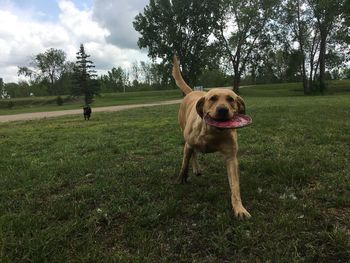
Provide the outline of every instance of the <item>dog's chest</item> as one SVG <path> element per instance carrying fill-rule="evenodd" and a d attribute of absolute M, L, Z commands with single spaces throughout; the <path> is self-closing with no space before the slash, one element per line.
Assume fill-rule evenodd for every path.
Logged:
<path fill-rule="evenodd" d="M 194 138 L 193 139 L 193 147 L 198 151 L 205 153 L 210 153 L 219 151 L 222 147 L 222 141 L 214 136 L 210 135 L 199 135 L 198 137 Z"/>
<path fill-rule="evenodd" d="M 198 151 L 205 153 L 210 153 L 220 151 L 222 152 L 224 149 L 229 148 L 231 149 L 234 148 L 235 136 L 234 132 L 230 130 L 217 130 L 210 127 L 203 126 L 203 122 L 199 121 L 192 124 L 193 125 L 189 125 L 185 128 L 184 135 L 185 141 Z"/>

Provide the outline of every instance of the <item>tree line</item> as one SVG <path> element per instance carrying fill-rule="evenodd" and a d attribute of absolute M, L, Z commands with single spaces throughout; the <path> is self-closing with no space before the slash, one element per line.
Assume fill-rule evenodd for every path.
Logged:
<path fill-rule="evenodd" d="M 346 64 L 349 60 L 350 26 L 350 0 L 235 0 L 151 0 L 144 10 L 135 17 L 134 27 L 141 35 L 138 41 L 139 48 L 148 48 L 148 55 L 152 58 L 159 58 L 165 61 L 170 61 L 175 51 L 180 58 L 185 79 L 192 85 L 196 85 L 205 71 L 212 70 L 231 77 L 230 83 L 237 92 L 241 83 L 278 82 L 301 81 L 306 95 L 312 92 L 323 92 L 326 88 L 326 80 L 332 78 L 349 77 L 349 70 Z"/>
<path fill-rule="evenodd" d="M 316 92 L 325 92 L 327 79 L 350 78 L 349 62 L 350 58 L 349 44 L 350 40 L 350 1 L 346 0 L 249 0 L 245 1 L 235 0 L 150 0 L 148 5 L 135 18 L 133 23 L 135 30 L 139 32 L 138 47 L 148 49 L 148 55 L 154 62 L 133 62 L 130 68 L 114 67 L 105 74 L 93 77 L 95 85 L 100 92 L 122 92 L 135 90 L 166 89 L 175 87 L 171 75 L 171 63 L 174 52 L 179 56 L 184 76 L 191 86 L 202 85 L 206 87 L 221 86 L 233 86 L 237 92 L 240 85 L 267 83 L 294 82 L 301 82 L 305 94 Z M 9 96 L 14 97 L 34 95 L 48 95 L 77 94 L 76 75 L 77 62 L 67 61 L 64 51 L 51 48 L 33 57 L 28 65 L 19 67 L 18 74 L 28 77 L 30 81 L 21 81 L 17 83 L 1 83 L 0 92 L 1 97 Z"/>
<path fill-rule="evenodd" d="M 121 92 L 139 90 L 168 89 L 174 86 L 171 79 L 171 75 L 168 73 L 169 69 L 160 64 L 141 61 L 134 61 L 130 69 L 124 69 L 121 67 L 114 67 L 105 74 L 98 76 L 94 68 L 93 62 L 88 54 L 85 53 L 84 45 L 81 45 L 75 62 L 68 61 L 66 54 L 63 50 L 51 48 L 32 57 L 27 66 L 18 66 L 18 75 L 26 77 L 26 80 L 21 80 L 17 83 L 4 83 L 0 77 L 0 98 L 11 98 L 31 96 L 64 95 L 68 95 L 79 96 L 83 95 L 87 104 L 91 103 L 93 96 L 102 92 Z"/>

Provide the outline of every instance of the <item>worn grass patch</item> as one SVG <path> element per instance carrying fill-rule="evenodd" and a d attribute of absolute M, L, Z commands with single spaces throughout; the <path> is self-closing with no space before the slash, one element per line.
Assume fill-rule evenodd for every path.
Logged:
<path fill-rule="evenodd" d="M 180 168 L 183 143 L 177 120 L 177 106 L 163 106 L 112 113 L 95 114 L 91 121 L 82 121 L 80 117 L 68 117 L 45 120 L 0 124 L 0 262 L 350 262 L 350 226 L 349 222 L 350 200 L 350 147 L 349 95 L 317 97 L 247 97 L 247 110 L 255 122 L 250 127 L 239 130 L 242 201 L 253 216 L 249 221 L 236 221 L 231 210 L 229 187 L 224 163 L 218 154 L 200 156 L 200 162 L 204 171 L 204 177 L 191 176 L 189 185 L 178 185 L 175 180 Z"/>

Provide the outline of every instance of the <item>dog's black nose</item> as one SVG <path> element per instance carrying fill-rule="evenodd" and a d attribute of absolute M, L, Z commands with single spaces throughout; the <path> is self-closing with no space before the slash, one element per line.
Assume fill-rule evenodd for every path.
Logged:
<path fill-rule="evenodd" d="M 228 108 L 224 107 L 218 107 L 217 110 L 218 114 L 223 115 L 224 115 L 228 114 L 228 110 L 229 112 Z"/>

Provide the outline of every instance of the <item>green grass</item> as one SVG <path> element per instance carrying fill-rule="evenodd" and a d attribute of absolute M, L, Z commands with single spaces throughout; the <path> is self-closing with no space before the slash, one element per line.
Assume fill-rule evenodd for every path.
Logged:
<path fill-rule="evenodd" d="M 189 185 L 178 185 L 175 180 L 181 165 L 183 141 L 177 122 L 177 106 L 163 106 L 110 113 L 95 114 L 90 122 L 82 121 L 81 116 L 0 124 L 0 262 L 328 262 L 350 262 L 350 133 L 349 110 L 350 94 L 308 97 L 267 97 L 258 96 L 245 96 L 248 114 L 253 117 L 254 124 L 239 131 L 242 201 L 253 217 L 248 221 L 240 221 L 234 218 L 230 202 L 230 192 L 224 162 L 217 153 L 199 157 L 204 173 L 203 177 L 191 176 Z"/>
<path fill-rule="evenodd" d="M 264 97 L 271 97 L 300 96 L 304 96 L 302 87 L 302 83 L 283 83 L 281 84 L 264 84 L 253 86 L 248 86 L 241 89 L 241 93 L 245 96 Z M 348 94 L 350 91 L 350 82 L 349 78 L 344 80 L 333 80 L 327 82 L 327 88 L 326 95 L 335 94 Z"/>
<path fill-rule="evenodd" d="M 153 91 L 130 92 L 124 93 L 103 93 L 95 98 L 95 100 L 92 106 L 97 107 L 132 104 L 149 103 L 160 101 L 176 99 L 180 99 L 182 95 L 178 88 L 173 90 Z M 72 109 L 78 109 L 83 107 L 84 103 L 82 99 L 74 100 L 70 100 L 61 106 L 56 105 L 56 96 L 49 96 L 47 97 L 36 97 L 12 99 L 14 106 L 12 109 L 7 108 L 9 100 L 0 100 L 0 115 L 2 115 L 35 112 L 52 111 Z M 67 96 L 63 96 L 63 98 L 67 98 Z"/>

